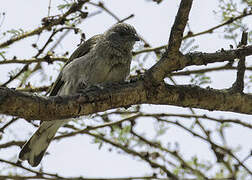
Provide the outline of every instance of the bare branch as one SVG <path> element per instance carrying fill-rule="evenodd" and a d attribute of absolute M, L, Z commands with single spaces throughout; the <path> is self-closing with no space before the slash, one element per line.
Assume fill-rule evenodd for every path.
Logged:
<path fill-rule="evenodd" d="M 48 97 L 41 97 L 15 91 L 4 87 L 0 88 L 0 113 L 8 115 L 18 116 L 27 119 L 38 119 L 43 120 L 62 119 L 95 113 L 96 112 L 104 111 L 109 109 L 121 107 L 127 107 L 131 105 L 147 103 L 150 104 L 162 104 L 186 107 L 192 107 L 213 110 L 229 111 L 250 114 L 252 114 L 252 95 L 244 94 L 235 94 L 221 90 L 205 89 L 195 86 L 173 86 L 161 84 L 157 87 L 155 96 L 146 97 L 146 95 L 152 91 L 145 87 L 143 81 L 140 80 L 134 83 L 127 83 L 110 87 L 89 92 L 85 92 L 81 95 Z M 26 103 L 26 107 L 22 105 Z"/>
<path fill-rule="evenodd" d="M 65 62 L 69 59 L 68 58 L 62 57 L 51 57 L 47 56 L 43 58 L 39 58 L 23 59 L 14 59 L 10 60 L 0 61 L 0 65 L 3 64 L 15 64 L 13 63 L 20 64 L 24 64 L 37 63 L 42 62 L 53 63 L 54 61 L 58 61 Z"/>
<path fill-rule="evenodd" d="M 222 27 L 229 24 L 233 23 L 233 22 L 248 16 L 252 15 L 252 10 L 250 11 L 242 14 L 242 15 L 235 17 L 233 17 L 228 20 L 224 22 L 209 29 L 196 33 L 192 34 L 194 33 L 190 33 L 186 35 L 183 39 L 190 38 L 190 37 L 194 37 L 205 34 L 209 33 L 213 33 L 213 31 Z"/>
<path fill-rule="evenodd" d="M 50 85 L 48 86 L 34 87 L 27 87 L 15 89 L 18 91 L 23 92 L 31 92 L 29 93 L 39 92 L 48 91 L 49 89 L 52 85 Z"/>
<path fill-rule="evenodd" d="M 24 65 L 22 69 L 16 74 L 14 76 L 10 76 L 9 80 L 8 80 L 0 86 L 4 87 L 8 85 L 8 84 L 17 78 L 24 72 L 28 70 L 29 64 L 25 64 L 27 65 Z"/>
<path fill-rule="evenodd" d="M 98 129 L 106 127 L 112 127 L 112 126 L 121 124 L 122 122 L 129 121 L 134 121 L 138 116 L 139 118 L 139 115 L 135 115 L 118 121 L 117 121 L 109 123 L 101 124 L 103 125 L 93 126 L 89 126 L 84 129 L 75 131 L 76 132 L 72 132 L 67 134 L 60 135 L 55 137 L 54 140 L 63 139 L 61 138 L 69 137 L 79 134 L 83 134 L 89 132 L 89 131 Z"/>
<path fill-rule="evenodd" d="M 97 4 L 92 2 L 88 2 L 88 4 L 90 4 L 94 6 L 98 7 L 104 10 L 105 11 L 115 19 L 118 21 L 120 21 L 120 19 L 112 12 L 107 8 L 106 8 L 102 2 L 100 2 Z"/>
<path fill-rule="evenodd" d="M 241 56 L 248 56 L 252 54 L 252 45 L 243 47 L 237 49 L 227 50 L 221 49 L 223 50 L 213 53 L 207 53 L 197 52 L 189 53 L 183 56 L 184 55 L 174 55 L 172 59 L 170 59 L 166 65 L 167 69 L 167 73 L 174 71 L 181 70 L 185 67 L 187 66 L 194 65 L 206 65 L 210 63 L 219 62 L 230 61 L 240 57 Z"/>
<path fill-rule="evenodd" d="M 0 128 L 0 132 L 4 132 L 5 127 L 6 128 L 19 119 L 20 118 L 15 117 L 14 116 L 11 120 Z M 0 146 L 1 146 L 1 145 L 0 144 Z"/>
<path fill-rule="evenodd" d="M 155 162 L 150 160 L 148 157 L 146 157 L 140 153 L 131 149 L 128 148 L 118 143 L 112 141 L 100 135 L 88 132 L 85 134 L 87 134 L 96 138 L 100 139 L 105 142 L 110 144 L 124 151 L 125 152 L 134 156 L 136 156 L 149 163 L 151 167 L 155 168 L 159 168 L 165 172 L 167 176 L 174 180 L 178 180 L 179 179 L 175 176 L 177 175 L 172 174 L 166 167 Z"/>
<path fill-rule="evenodd" d="M 233 22 L 248 16 L 252 15 L 252 11 L 247 12 L 249 13 L 245 13 L 239 16 L 232 18 L 231 18 L 225 22 L 208 29 L 200 32 L 194 33 L 190 32 L 190 33 L 183 37 L 183 40 L 190 38 L 199 36 L 205 34 L 209 33 L 213 33 L 213 31 L 222 27 L 229 24 L 233 23 Z M 158 47 L 152 48 L 147 48 L 139 51 L 133 52 L 133 55 L 135 55 L 148 52 L 158 51 L 162 49 L 167 48 L 167 45 L 163 45 Z"/>
<path fill-rule="evenodd" d="M 165 64 L 160 61 L 164 59 L 164 55 L 159 62 L 158 62 L 150 69 L 145 73 L 146 80 L 144 81 L 148 84 L 144 85 L 150 88 L 155 87 L 155 85 L 154 84 L 159 82 L 159 80 L 155 78 L 159 78 L 163 79 L 165 75 L 167 75 L 173 71 L 181 70 L 187 66 L 194 65 L 205 65 L 209 63 L 219 62 L 230 61 L 240 57 L 241 56 L 247 56 L 252 54 L 252 45 L 249 46 L 241 47 L 237 49 L 227 50 L 222 49 L 222 50 L 215 53 L 205 53 L 199 52 L 189 53 L 185 55 L 173 53 L 169 54 L 169 57 L 167 57 L 167 61 L 165 61 Z M 166 71 L 165 72 L 160 69 L 161 68 Z"/>
<path fill-rule="evenodd" d="M 245 63 L 245 56 L 241 56 L 238 63 L 237 72 L 237 76 L 236 80 L 231 89 L 233 91 L 237 92 L 242 93 L 244 88 L 244 76 L 246 68 Z M 248 35 L 248 33 L 244 31 L 242 34 L 242 36 L 241 41 L 238 47 L 245 46 L 247 45 Z"/>
<path fill-rule="evenodd" d="M 179 156 L 178 152 L 174 151 L 171 151 L 163 147 L 162 146 L 162 145 L 158 143 L 152 142 L 141 136 L 136 133 L 137 132 L 132 131 L 131 133 L 145 143 L 151 146 L 159 149 L 167 153 L 168 153 L 176 158 L 181 164 L 181 165 L 187 169 L 188 169 L 199 176 L 201 176 L 201 178 L 206 179 L 208 178 L 199 170 L 195 169 L 185 161 Z"/>
<path fill-rule="evenodd" d="M 3 159 L 0 159 L 0 162 L 6 163 L 11 165 L 14 166 L 21 168 L 25 170 L 39 175 L 43 175 L 56 176 L 57 178 L 57 175 L 49 173 L 44 173 L 30 169 L 25 167 L 20 164 L 11 162 Z"/>
<path fill-rule="evenodd" d="M 2 103 L 0 105 L 0 113 L 18 116 L 28 119 L 38 119 L 45 120 L 66 118 L 89 114 L 100 111 L 104 111 L 113 108 L 129 106 L 135 104 L 145 103 L 156 104 L 171 104 L 179 106 L 186 106 L 206 109 L 211 110 L 231 111 L 235 112 L 252 114 L 251 95 L 243 95 L 233 94 L 223 91 L 208 89 L 203 89 L 198 87 L 182 86 L 166 86 L 162 83 L 154 89 L 157 92 L 153 92 L 153 88 L 149 88 L 145 86 L 145 81 L 140 80 L 140 81 L 115 87 L 104 88 L 107 90 L 101 90 L 93 92 L 89 95 L 78 96 L 58 97 L 45 98 L 26 94 L 5 88 L 0 88 L 0 99 Z M 178 59 L 179 63 L 174 64 L 170 63 L 170 71 L 182 69 L 186 66 L 191 65 L 199 65 L 216 62 L 222 62 L 226 60 L 231 60 L 241 56 L 252 54 L 252 46 L 246 46 L 235 50 L 231 50 L 214 53 L 191 53 Z M 148 94 L 152 94 L 156 93 L 155 96 L 148 96 Z M 27 104 L 25 110 L 24 108 L 23 103 Z M 213 100 L 210 103 L 209 99 Z M 182 99 L 179 97 L 185 97 Z M 126 99 L 123 101 L 120 99 Z"/>
<path fill-rule="evenodd" d="M 7 148 L 13 146 L 17 146 L 22 147 L 25 142 L 26 141 L 9 141 L 9 142 L 2 144 L 0 144 L 0 149 L 5 148 Z"/>
<path fill-rule="evenodd" d="M 12 44 L 15 42 L 25 38 L 28 37 L 38 34 L 39 34 L 43 31 L 47 29 L 49 29 L 56 25 L 62 24 L 66 19 L 67 16 L 79 10 L 82 6 L 84 4 L 89 1 L 87 0 L 81 0 L 83 1 L 78 1 L 78 3 L 73 3 L 73 4 L 68 11 L 58 18 L 54 20 L 49 22 L 42 26 L 32 31 L 28 32 L 25 33 L 21 35 L 10 39 L 5 42 L 4 42 L 0 44 L 0 48 L 3 48 Z"/>
<path fill-rule="evenodd" d="M 54 29 L 52 33 L 42 48 L 38 50 L 38 53 L 33 57 L 35 58 L 39 57 L 40 54 L 42 54 L 46 47 L 53 41 L 53 37 L 59 32 L 61 32 L 66 29 L 69 30 L 74 29 L 72 30 L 78 31 L 78 28 L 74 27 L 70 27 L 66 26 L 68 27 L 62 27 L 58 29 Z"/>
<path fill-rule="evenodd" d="M 180 123 L 178 121 L 174 122 L 161 119 L 158 120 L 161 121 L 169 123 L 174 124 L 179 127 L 180 127 L 190 133 L 194 136 L 199 138 L 211 144 L 212 148 L 217 148 L 225 153 L 229 154 L 232 157 L 236 160 L 240 167 L 241 165 L 248 173 L 252 175 L 252 173 L 238 158 L 233 154 L 231 150 L 230 150 L 225 147 L 220 146 L 217 144 L 213 142 L 208 138 L 206 138 L 200 135 L 188 128 L 184 126 Z"/>
<path fill-rule="evenodd" d="M 252 129 L 252 124 L 247 123 L 242 121 L 238 119 L 228 119 L 216 118 L 205 115 L 201 115 L 187 114 L 174 114 L 166 113 L 156 114 L 158 113 L 152 114 L 148 114 L 142 113 L 137 116 L 142 117 L 153 117 L 157 118 L 168 117 L 173 117 L 188 118 L 188 119 L 192 118 L 205 119 L 207 120 L 216 122 L 221 123 L 232 123 L 240 125 L 245 127 L 250 128 Z"/>
<path fill-rule="evenodd" d="M 171 32 L 168 45 L 168 52 L 173 51 L 178 52 L 181 45 L 181 43 L 183 39 L 183 35 L 185 27 L 187 23 L 193 0 L 182 0 L 180 4 L 179 10 L 178 10 L 175 21 L 171 30 Z"/>
<path fill-rule="evenodd" d="M 150 69 L 146 72 L 146 77 L 147 75 L 149 82 L 150 80 L 149 84 L 157 84 L 161 81 L 162 81 L 165 76 L 165 75 L 169 69 L 169 65 L 171 61 L 173 64 L 177 64 L 180 57 L 180 54 L 179 49 L 181 45 L 181 43 L 183 39 L 183 35 L 186 24 L 188 20 L 189 13 L 191 9 L 192 3 L 193 0 L 182 0 L 174 23 L 171 32 L 168 45 L 168 48 L 159 61 Z M 153 86 L 151 85 L 147 85 L 148 87 Z"/>

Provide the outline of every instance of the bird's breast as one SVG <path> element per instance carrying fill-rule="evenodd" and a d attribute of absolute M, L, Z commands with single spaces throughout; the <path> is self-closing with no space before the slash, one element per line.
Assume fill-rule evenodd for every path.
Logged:
<path fill-rule="evenodd" d="M 93 74 L 93 76 L 90 76 L 90 82 L 100 83 L 113 82 L 117 82 L 124 81 L 127 76 L 128 76 L 130 69 L 130 58 L 128 57 L 121 57 L 110 55 L 112 56 L 102 59 L 99 58 L 99 59 L 97 63 L 94 63 L 93 67 L 96 73 Z"/>

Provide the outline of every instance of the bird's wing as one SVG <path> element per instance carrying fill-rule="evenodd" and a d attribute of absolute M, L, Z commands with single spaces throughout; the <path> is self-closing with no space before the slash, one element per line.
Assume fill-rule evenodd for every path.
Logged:
<path fill-rule="evenodd" d="M 94 36 L 83 43 L 73 52 L 69 59 L 63 67 L 63 68 L 68 64 L 75 59 L 83 56 L 89 52 L 94 47 L 97 42 L 102 36 L 101 34 Z M 63 79 L 62 78 L 62 73 L 60 73 L 57 78 L 50 91 L 49 96 L 56 96 L 58 93 L 60 89 L 64 84 L 65 83 Z"/>
<path fill-rule="evenodd" d="M 68 118 L 64 121 L 46 121 L 42 122 L 38 130 L 33 135 L 26 143 L 23 147 L 19 155 L 19 159 L 26 160 L 28 160 L 29 164 L 33 166 L 37 166 L 40 162 L 41 161 L 44 154 L 49 145 L 50 141 L 52 140 L 56 133 L 59 127 L 63 125 L 64 123 L 68 122 Z M 90 50 L 94 47 L 101 35 L 96 35 L 85 42 L 75 50 L 63 68 L 65 68 L 68 63 L 75 60 L 75 59 L 85 55 L 90 52 Z M 65 82 L 62 71 L 61 71 L 56 80 L 50 92 L 50 96 L 54 96 L 58 95 Z"/>
<path fill-rule="evenodd" d="M 61 87 L 63 86 L 64 82 L 62 79 L 62 74 L 61 71 L 57 78 L 52 87 L 50 91 L 49 96 L 56 96 Z"/>
<path fill-rule="evenodd" d="M 83 43 L 74 51 L 70 57 L 68 62 L 67 63 L 67 64 L 72 61 L 72 60 L 80 57 L 83 56 L 89 52 L 94 46 L 97 42 L 102 36 L 101 34 L 97 35 L 96 35 L 89 39 Z"/>

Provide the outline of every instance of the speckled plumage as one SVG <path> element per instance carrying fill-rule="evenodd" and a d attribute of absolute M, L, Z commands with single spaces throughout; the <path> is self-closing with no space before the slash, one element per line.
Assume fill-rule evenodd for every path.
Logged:
<path fill-rule="evenodd" d="M 113 26 L 103 34 L 94 36 L 78 47 L 73 53 L 63 68 L 54 84 L 50 93 L 50 96 L 63 95 L 68 95 L 76 93 L 80 84 L 87 86 L 94 85 L 99 85 L 105 83 L 124 81 L 129 74 L 130 70 L 130 65 L 132 57 L 131 51 L 135 42 L 139 40 L 134 29 L 130 24 L 120 23 Z M 69 119 L 63 120 L 45 121 L 41 123 L 40 127 L 26 143 L 23 147 L 19 155 L 19 159 L 24 160 L 28 160 L 28 163 L 32 166 L 36 166 L 40 163 L 49 144 L 60 127 L 69 121 Z"/>

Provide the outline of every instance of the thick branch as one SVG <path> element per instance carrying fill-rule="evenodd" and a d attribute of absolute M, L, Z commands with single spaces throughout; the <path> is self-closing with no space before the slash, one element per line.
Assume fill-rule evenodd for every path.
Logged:
<path fill-rule="evenodd" d="M 252 55 L 252 45 L 243 47 L 237 49 L 227 50 L 221 49 L 223 50 L 213 53 L 205 53 L 199 52 L 189 53 L 185 55 L 179 54 L 170 54 L 165 64 L 165 71 L 166 71 L 165 75 L 174 71 L 181 70 L 187 66 L 194 65 L 206 65 L 209 63 L 220 62 L 229 61 L 233 60 L 242 56 L 247 56 Z M 149 76 L 147 77 L 151 79 L 150 74 L 154 69 L 155 73 L 158 77 L 161 75 L 159 69 L 159 61 L 157 64 L 153 66 L 150 70 L 147 71 L 146 76 Z M 157 69 L 154 68 L 157 66 Z"/>
<path fill-rule="evenodd" d="M 245 56 L 241 56 L 239 59 L 239 60 L 237 68 L 237 75 L 236 80 L 233 85 L 231 89 L 232 90 L 236 92 L 238 92 L 242 93 L 244 88 L 244 77 L 246 68 L 245 61 Z M 238 47 L 245 46 L 247 45 L 248 35 L 248 33 L 244 31 L 242 34 L 242 38 L 240 43 Z"/>
<path fill-rule="evenodd" d="M 126 83 L 122 85 L 118 85 L 85 93 L 81 95 L 68 96 L 64 97 L 59 96 L 53 97 L 41 97 L 20 92 L 6 88 L 0 88 L 0 113 L 3 114 L 17 116 L 27 119 L 38 119 L 43 120 L 62 119 L 80 116 L 119 107 L 125 107 L 136 104 L 142 104 L 146 103 L 151 104 L 176 105 L 176 106 L 200 108 L 210 110 L 229 111 L 250 114 L 252 114 L 252 95 L 244 94 L 234 94 L 224 91 L 209 89 L 205 89 L 195 86 L 173 86 L 161 84 L 157 87 L 155 96 L 147 96 L 148 93 L 153 93 L 147 88 L 145 88 L 143 81 L 138 81 L 134 83 Z"/>
<path fill-rule="evenodd" d="M 171 32 L 168 45 L 168 50 L 177 51 L 178 51 L 181 45 L 182 39 L 183 41 L 183 36 L 184 30 L 188 20 L 189 12 L 190 12 L 193 0 L 182 0 L 180 4 L 179 11 L 178 9 L 177 15 L 175 21 L 171 30 Z"/>
<path fill-rule="evenodd" d="M 134 83 L 130 83 L 118 86 L 115 86 L 87 93 L 87 94 L 64 97 L 41 97 L 19 92 L 6 88 L 0 88 L 0 113 L 8 115 L 12 115 L 22 117 L 28 119 L 39 119 L 44 120 L 61 119 L 85 115 L 114 108 L 125 107 L 135 104 L 141 104 L 145 103 L 152 104 L 167 104 L 185 107 L 192 107 L 213 110 L 230 111 L 249 114 L 252 114 L 252 95 L 231 94 L 230 92 L 221 91 L 209 89 L 204 89 L 194 86 L 167 86 L 161 83 L 155 89 L 146 87 L 146 77 L 144 81 L 141 80 Z M 174 57 L 178 59 L 176 63 L 174 63 L 173 59 L 169 60 L 169 71 L 179 70 L 190 65 L 201 65 L 216 62 L 221 62 L 252 54 L 252 46 L 247 46 L 234 50 L 222 51 L 215 53 L 190 53 L 180 58 L 175 56 Z M 148 95 L 155 93 L 152 97 Z"/>
<path fill-rule="evenodd" d="M 231 61 L 242 56 L 247 56 L 252 55 L 252 45 L 248 46 L 245 46 L 237 49 L 227 50 L 221 49 L 223 50 L 213 53 L 207 53 L 197 52 L 189 53 L 184 56 L 180 56 L 183 59 L 179 59 L 179 56 L 175 56 L 178 62 L 175 64 L 171 62 L 169 64 L 169 69 L 168 71 L 180 70 L 184 68 L 185 66 L 196 65 L 206 65 L 210 63 L 218 62 Z"/>
<path fill-rule="evenodd" d="M 252 110 L 252 104 L 251 95 L 247 95 L 233 94 L 226 92 L 208 89 L 203 89 L 198 87 L 182 86 L 166 86 L 161 83 L 154 89 L 156 94 L 152 96 L 148 96 L 153 93 L 153 88 L 148 88 L 145 83 L 147 82 L 142 80 L 137 82 L 114 87 L 105 88 L 104 90 L 94 91 L 81 96 L 79 95 L 64 97 L 52 97 L 48 98 L 35 96 L 19 92 L 5 88 L 0 88 L 0 113 L 8 115 L 12 115 L 22 117 L 28 119 L 39 119 L 44 120 L 61 119 L 85 115 L 114 108 L 125 107 L 135 104 L 141 104 L 145 103 L 154 104 L 166 104 L 199 108 L 211 110 L 231 111 L 236 112 L 251 114 Z M 241 56 L 246 56 L 252 54 L 252 46 L 247 46 L 234 50 L 222 51 L 215 53 L 190 53 L 184 56 L 173 56 L 178 59 L 175 64 L 173 59 L 169 60 L 169 71 L 179 70 L 190 65 L 201 65 L 216 62 L 222 62 L 226 60 L 231 60 Z"/>
<path fill-rule="evenodd" d="M 171 60 L 176 63 L 177 62 L 180 55 L 179 49 L 181 45 L 181 43 L 183 39 L 183 35 L 186 24 L 188 20 L 189 13 L 191 9 L 192 3 L 193 0 L 182 0 L 176 17 L 175 21 L 171 30 L 170 38 L 169 39 L 168 48 L 158 63 L 155 64 L 150 70 L 146 72 L 146 74 L 153 84 L 162 81 L 165 76 L 165 75 L 169 69 L 170 60 Z M 178 58 L 174 58 L 174 56 L 176 57 Z"/>

